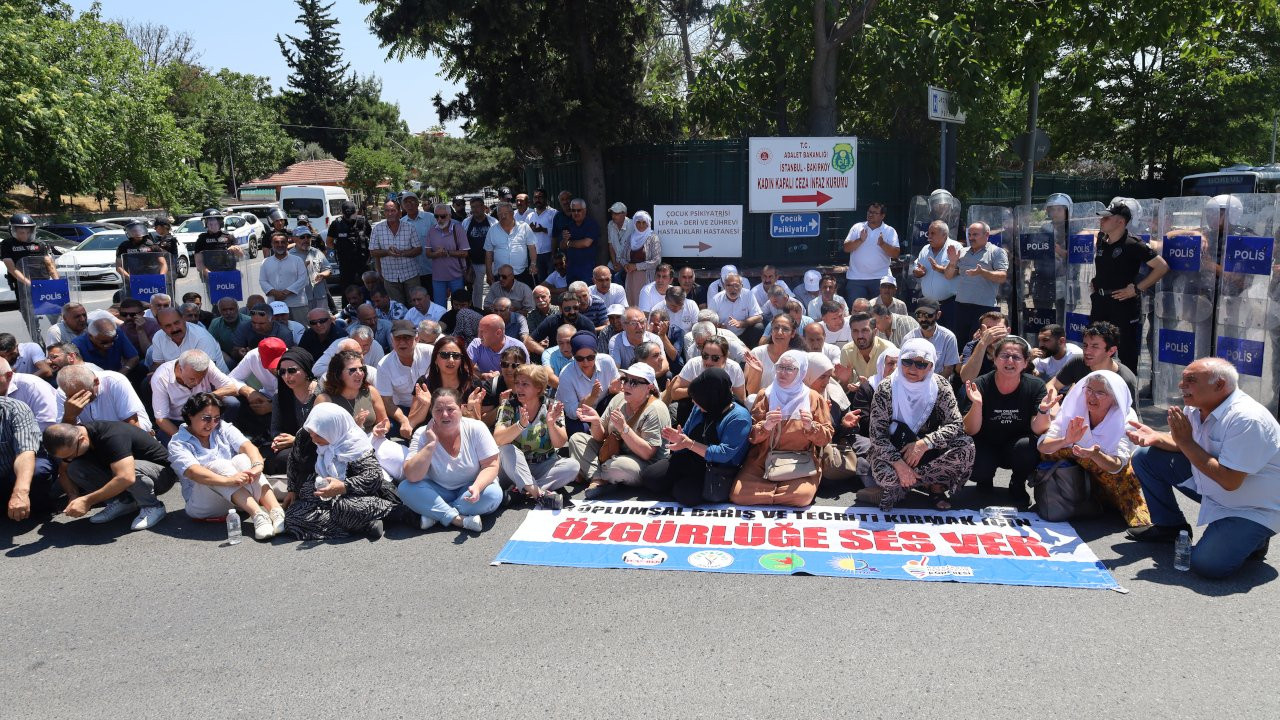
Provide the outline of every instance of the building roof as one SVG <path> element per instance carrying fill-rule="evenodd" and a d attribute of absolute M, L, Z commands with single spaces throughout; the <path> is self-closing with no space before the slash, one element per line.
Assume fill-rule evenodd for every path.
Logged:
<path fill-rule="evenodd" d="M 301 161 L 267 177 L 255 179 L 243 185 L 246 187 L 276 187 L 288 185 L 303 185 L 308 184 L 335 185 L 344 183 L 347 175 L 347 167 L 344 162 L 334 159 Z"/>

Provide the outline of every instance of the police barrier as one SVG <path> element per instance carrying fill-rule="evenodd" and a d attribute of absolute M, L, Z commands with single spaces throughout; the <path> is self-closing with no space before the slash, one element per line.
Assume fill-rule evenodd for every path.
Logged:
<path fill-rule="evenodd" d="M 132 297 L 146 304 L 154 294 L 162 293 L 174 298 L 175 291 L 174 264 L 172 256 L 166 252 L 144 252 L 140 253 L 128 253 L 120 256 L 120 260 L 127 297 Z"/>
<path fill-rule="evenodd" d="M 48 326 L 57 323 L 64 304 L 79 301 L 79 287 L 75 264 L 64 265 L 60 270 L 50 255 L 29 255 L 20 259 L 17 264 L 18 270 L 30 280 L 30 285 L 19 283 L 15 290 L 22 295 L 21 304 L 25 323 L 31 338 L 43 347 L 44 343 L 40 327 L 42 318 Z"/>
<path fill-rule="evenodd" d="M 201 261 L 205 269 L 204 278 L 207 301 L 211 308 L 221 299 L 229 297 L 241 305 L 247 296 L 245 262 L 242 255 L 225 249 L 202 250 Z"/>
<path fill-rule="evenodd" d="M 1057 269 L 1057 253 L 1064 252 L 1070 208 L 1063 206 L 1048 208 L 1037 204 L 1015 206 L 1012 211 L 1014 237 L 1004 245 L 1010 254 L 1013 285 L 1017 291 L 1021 306 L 1016 325 L 1016 331 L 1034 345 L 1038 332 L 1048 325 L 1062 322 L 1061 309 L 1061 292 Z"/>
<path fill-rule="evenodd" d="M 1164 199 L 1160 204 L 1152 244 L 1169 266 L 1169 270 L 1154 289 L 1153 306 L 1154 351 L 1152 358 L 1153 378 L 1152 395 L 1155 406 L 1165 407 L 1172 403 L 1181 405 L 1178 387 L 1182 370 L 1195 359 L 1210 355 L 1213 343 L 1213 298 L 1217 288 L 1217 262 L 1220 237 L 1217 205 L 1206 197 L 1178 197 Z"/>
<path fill-rule="evenodd" d="M 1100 222 L 1098 214 L 1106 208 L 1101 202 L 1086 202 L 1073 204 L 1069 222 L 1065 263 L 1059 263 L 1060 276 L 1063 280 L 1064 313 L 1063 322 L 1069 341 L 1080 343 L 1083 339 L 1083 330 L 1087 326 L 1092 304 L 1094 270 L 1094 258 Z"/>
<path fill-rule="evenodd" d="M 1214 198 L 1212 202 L 1217 208 L 1210 208 L 1211 232 L 1221 231 L 1223 236 L 1222 269 L 1219 284 L 1215 324 L 1215 354 L 1232 362 L 1240 373 L 1240 388 L 1276 413 L 1277 408 L 1275 347 L 1280 338 L 1280 274 L 1277 270 L 1275 228 L 1278 194 L 1239 194 Z"/>
<path fill-rule="evenodd" d="M 960 237 L 961 204 L 948 190 L 936 190 L 927 197 L 917 196 L 913 197 L 908 210 L 908 232 L 900 236 L 901 252 L 898 263 L 894 263 L 899 284 L 899 295 L 912 309 L 921 297 L 919 280 L 911 274 L 912 266 L 924 247 L 928 244 L 927 229 L 934 220 L 941 220 L 947 224 L 949 238 L 954 240 Z"/>
<path fill-rule="evenodd" d="M 1017 275 L 1013 270 L 1013 262 L 1010 243 L 1015 234 L 1014 229 L 1013 213 L 1010 207 L 975 205 L 967 208 L 967 224 L 971 225 L 977 222 L 983 222 L 990 228 L 988 242 L 1005 249 L 1010 255 L 1010 269 L 1006 282 L 1002 284 L 997 293 L 997 302 L 1010 308 L 1010 312 L 1013 313 L 1011 298 L 1012 294 L 1012 282 Z"/>

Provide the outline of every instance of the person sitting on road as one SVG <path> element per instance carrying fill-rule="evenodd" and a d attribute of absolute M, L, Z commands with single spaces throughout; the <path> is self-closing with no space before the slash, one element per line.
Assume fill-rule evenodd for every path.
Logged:
<path fill-rule="evenodd" d="M 85 333 L 71 340 L 81 352 L 81 357 L 105 370 L 115 371 L 132 377 L 141 359 L 137 350 L 124 334 L 119 332 L 115 320 L 108 317 L 100 317 L 90 322 Z"/>
<path fill-rule="evenodd" d="M 538 507 L 555 510 L 562 509 L 564 498 L 559 491 L 577 477 L 578 464 L 571 459 L 560 457 L 558 452 L 569 441 L 564 421 L 564 404 L 546 397 L 549 370 L 543 366 L 524 364 L 515 369 L 511 395 L 505 398 L 497 412 L 493 436 L 500 448 L 499 475 L 502 482 L 536 502 Z"/>
<path fill-rule="evenodd" d="M 1011 333 L 1005 314 L 998 311 L 989 311 L 979 317 L 979 325 L 974 338 L 967 342 L 961 352 L 960 368 L 958 374 L 961 382 L 965 383 L 975 380 L 980 376 L 990 373 L 996 369 L 996 354 L 995 347 L 998 341 Z"/>
<path fill-rule="evenodd" d="M 264 461 L 256 446 L 232 424 L 221 422 L 222 401 L 210 392 L 192 395 L 182 408 L 183 424 L 168 445 L 169 461 L 180 482 L 187 516 L 196 519 L 222 518 L 235 509 L 246 511 L 251 519 L 256 540 L 265 540 L 284 531 L 285 513 L 263 475 Z"/>
<path fill-rule="evenodd" d="M 432 346 L 417 343 L 417 328 L 407 320 L 398 320 L 392 323 L 392 336 L 393 352 L 385 356 L 379 364 L 375 387 L 380 396 L 385 416 L 390 419 L 390 432 L 406 439 L 410 437 L 414 426 L 409 419 L 413 398 L 413 391 L 415 380 L 429 372 L 432 359 Z"/>
<path fill-rule="evenodd" d="M 7 360 L 0 358 L 0 396 L 7 396 L 24 404 L 32 411 L 40 432 L 60 419 L 55 391 L 48 382 L 29 373 L 17 373 L 12 370 Z"/>
<path fill-rule="evenodd" d="M 549 381 L 553 387 L 558 387 L 560 374 L 573 363 L 573 357 L 571 341 L 577 330 L 573 325 L 561 325 L 556 334 L 556 344 L 543 351 L 541 355 L 541 364 L 550 370 Z"/>
<path fill-rule="evenodd" d="M 1140 447 L 1132 457 L 1132 467 L 1141 484 L 1143 495 L 1150 510 L 1152 525 L 1128 530 L 1129 539 L 1152 542 L 1173 542 L 1181 531 L 1192 531 L 1174 497 L 1174 488 L 1201 504 L 1197 525 L 1206 525 L 1198 542 L 1191 549 L 1190 570 L 1210 579 L 1224 578 L 1238 571 L 1248 560 L 1265 560 L 1271 538 L 1280 528 L 1280 426 L 1267 408 L 1238 388 L 1239 373 L 1230 362 L 1217 358 L 1198 359 L 1184 369 L 1179 386 L 1186 407 L 1171 407 L 1168 412 L 1170 431 L 1163 434 L 1139 423 L 1130 423 L 1128 438 Z"/>
<path fill-rule="evenodd" d="M 911 489 L 918 486 L 928 495 L 931 506 L 942 511 L 951 508 L 949 495 L 960 489 L 968 479 L 973 465 L 975 452 L 972 439 L 965 434 L 957 403 L 949 381 L 934 370 L 938 352 L 926 338 L 906 340 L 900 351 L 896 370 L 890 378 L 880 383 L 872 402 L 869 428 L 871 443 L 871 473 L 882 490 L 880 510 L 886 512 L 899 503 Z"/>
<path fill-rule="evenodd" d="M 676 424 L 684 423 L 692 409 L 688 388 L 692 381 L 707 369 L 714 368 L 723 368 L 731 378 L 733 393 L 744 406 L 747 401 L 746 378 L 738 363 L 729 358 L 729 342 L 721 335 L 703 335 L 705 326 L 700 323 L 694 325 L 694 333 L 699 349 L 699 354 L 690 358 L 681 371 L 668 385 L 664 398 L 666 402 L 676 404 Z"/>
<path fill-rule="evenodd" d="M 391 426 L 383 404 L 374 386 L 368 379 L 367 365 L 358 351 L 348 349 L 340 351 L 329 365 L 323 381 L 323 392 L 316 396 L 315 404 L 330 402 L 336 404 L 352 414 L 358 427 L 366 433 L 372 433 L 378 427 L 384 436 Z"/>
<path fill-rule="evenodd" d="M 436 524 L 478 532 L 482 530 L 481 516 L 496 511 L 502 502 L 502 492 L 497 480 L 499 465 L 499 449 L 488 428 L 479 420 L 464 416 L 460 394 L 451 388 L 439 388 L 432 393 L 430 411 L 431 421 L 415 431 L 403 468 L 405 478 L 397 487 L 399 495 L 407 507 L 421 516 L 420 527 L 425 531 Z"/>
<path fill-rule="evenodd" d="M 1137 398 L 1138 382 L 1132 370 L 1121 363 L 1117 358 L 1120 331 L 1114 324 L 1104 321 L 1090 323 L 1083 332 L 1082 351 L 1080 355 L 1067 361 L 1053 378 L 1047 381 L 1048 385 L 1056 390 L 1061 394 L 1065 394 L 1071 386 L 1092 372 L 1105 370 L 1117 373 L 1124 381 L 1132 398 Z"/>
<path fill-rule="evenodd" d="M 1052 421 L 1048 430 L 1038 441 L 1038 448 L 1044 460 L 1067 461 L 1077 464 L 1092 476 L 1097 498 L 1119 510 L 1130 528 L 1151 525 L 1151 517 L 1142 493 L 1140 483 L 1129 462 L 1135 447 L 1126 434 L 1129 422 L 1137 422 L 1128 386 L 1120 375 L 1107 369 L 1092 372 L 1073 384 L 1061 403 L 1061 408 Z"/>
<path fill-rule="evenodd" d="M 570 338 L 570 346 L 573 362 L 562 371 L 557 396 L 564 404 L 566 416 L 566 425 L 570 435 L 589 430 L 586 421 L 580 417 L 579 410 L 584 407 L 596 409 L 605 398 L 621 392 L 621 377 L 611 356 L 597 351 L 595 332 L 588 330 L 580 330 Z"/>
<path fill-rule="evenodd" d="M 200 350 L 187 350 L 176 359 L 158 366 L 151 379 L 152 400 L 158 439 L 164 442 L 177 433 L 181 408 L 193 394 L 209 392 L 219 396 L 222 400 L 227 422 L 235 422 L 239 414 L 242 399 L 255 405 L 272 402 L 255 389 L 231 378 L 214 366 L 206 353 Z"/>
<path fill-rule="evenodd" d="M 121 421 L 136 425 L 150 434 L 154 428 L 147 410 L 133 386 L 126 377 L 118 373 L 101 370 L 83 363 L 73 363 L 59 369 L 57 375 L 58 390 L 56 394 L 57 415 L 62 423 L 72 423 L 94 421 Z M 67 358 L 79 357 L 66 353 Z M 49 357 L 55 357 L 52 349 Z"/>
<path fill-rule="evenodd" d="M 463 414 L 480 421 L 483 414 L 481 405 L 485 392 L 481 376 L 456 336 L 442 336 L 433 347 L 430 366 L 426 375 L 416 380 L 413 399 L 408 416 L 409 424 L 408 439 L 412 438 L 412 430 L 420 426 L 430 418 L 431 396 L 440 388 L 454 389 L 463 400 Z M 407 432 L 401 428 L 401 437 Z"/>
<path fill-rule="evenodd" d="M 337 353 L 343 350 L 353 350 L 362 356 L 366 364 L 368 379 L 372 382 L 376 382 L 376 370 L 377 366 L 385 356 L 379 344 L 374 341 L 373 331 L 366 327 L 359 328 L 349 337 L 336 341 L 326 349 L 316 362 L 314 373 L 319 376 L 324 375 L 327 371 L 330 362 Z"/>
<path fill-rule="evenodd" d="M 975 456 L 971 478 L 979 489 L 990 490 L 997 468 L 1006 468 L 1012 471 L 1009 487 L 1010 500 L 1014 505 L 1025 506 L 1031 504 L 1025 485 L 1041 460 L 1036 448 L 1037 438 L 1049 428 L 1051 411 L 1057 400 L 1056 392 L 1047 393 L 1044 382 L 1026 372 L 1030 351 L 1029 344 L 1021 336 L 1007 335 L 990 344 L 996 369 L 964 384 L 970 405 L 964 417 L 964 429 L 974 440 Z"/>
<path fill-rule="evenodd" d="M 490 428 L 494 426 L 500 406 L 510 395 L 516 379 L 516 370 L 528 361 L 523 347 L 511 346 L 501 352 L 498 374 L 483 381 L 485 393 L 481 402 L 483 422 Z"/>
<path fill-rule="evenodd" d="M 157 312 L 156 319 L 161 328 L 152 338 L 149 361 L 153 370 L 164 363 L 175 360 L 186 350 L 199 350 L 206 353 L 218 370 L 224 373 L 228 371 L 223 359 L 221 348 L 218 343 L 208 331 L 201 326 L 186 322 L 176 309 L 166 308 Z M 287 342 L 292 343 L 292 337 L 285 337 Z M 256 340 L 251 347 L 258 345 Z"/>
<path fill-rule="evenodd" d="M 818 451 L 823 481 L 844 481 L 859 476 L 859 466 L 863 477 L 869 476 L 866 454 L 870 446 L 857 433 L 861 417 L 861 411 L 853 411 L 848 393 L 834 377 L 835 367 L 825 354 L 811 351 L 808 355 L 809 363 L 804 382 L 827 402 L 833 429 L 832 440 Z"/>
<path fill-rule="evenodd" d="M 14 335 L 6 332 L 0 334 L 0 358 L 7 361 L 14 372 L 30 374 L 45 380 L 51 380 L 54 374 L 53 369 L 46 357 L 46 353 L 39 344 L 32 342 L 19 343 Z"/>
<path fill-rule="evenodd" d="M 706 503 L 722 503 L 727 501 L 738 470 L 749 449 L 748 439 L 751 429 L 751 415 L 736 399 L 732 391 L 732 382 L 726 370 L 717 367 L 708 369 L 692 380 L 688 389 L 693 408 L 684 426 L 662 428 L 661 433 L 670 454 L 654 462 L 641 472 L 641 482 L 647 489 L 660 495 L 669 495 L 683 505 L 694 506 Z"/>
<path fill-rule="evenodd" d="M 316 447 L 315 470 L 302 476 L 291 471 L 289 491 L 294 499 L 286 506 L 285 531 L 302 541 L 345 537 L 350 535 L 363 536 L 375 540 L 383 536 L 385 519 L 397 511 L 401 504 L 384 474 L 368 436 L 357 427 L 350 413 L 332 402 L 314 406 L 302 427 Z"/>
<path fill-rule="evenodd" d="M 90 523 L 99 524 L 138 511 L 130 526 L 134 530 L 148 529 L 155 526 L 167 513 L 158 496 L 169 490 L 176 481 L 166 450 L 155 438 L 137 426 L 117 421 L 91 421 L 80 425 L 57 423 L 48 427 L 43 434 L 43 444 L 50 458 L 60 460 L 59 481 L 70 499 L 64 513 L 72 518 L 84 517 L 95 504 L 106 503 L 105 507 L 90 518 Z"/>
<path fill-rule="evenodd" d="M 753 395 L 774 382 L 774 366 L 784 353 L 792 349 L 796 349 L 797 339 L 795 322 L 790 315 L 783 314 L 774 318 L 767 343 L 751 349 L 745 358 L 745 390 L 747 394 Z"/>
<path fill-rule="evenodd" d="M 267 437 L 271 438 L 266 461 L 268 474 L 276 475 L 284 473 L 297 436 L 316 400 L 316 383 L 312 371 L 314 363 L 309 353 L 300 347 L 293 347 L 282 354 L 276 365 L 275 371 L 281 390 L 272 398 L 270 423 L 267 429 Z"/>
<path fill-rule="evenodd" d="M 320 357 L 334 342 L 348 337 L 345 323 L 331 315 L 327 309 L 319 308 L 314 308 L 308 311 L 307 318 L 308 327 L 304 332 L 298 344 L 312 354 L 313 357 Z"/>
<path fill-rule="evenodd" d="M 33 515 L 44 516 L 61 506 L 58 501 L 63 492 L 54 481 L 55 469 L 41 448 L 41 430 L 31 409 L 18 400 L 10 397 L 0 397 L 0 498 L 7 499 L 7 517 L 14 522 L 23 522 Z"/>
<path fill-rule="evenodd" d="M 582 497 L 589 500 L 602 496 L 610 484 L 639 485 L 641 472 L 652 463 L 662 459 L 666 452 L 660 431 L 672 424 L 666 404 L 658 400 L 655 373 L 650 365 L 637 363 L 620 372 L 622 391 L 613 397 L 603 413 L 597 413 L 595 409 L 584 404 L 578 407 L 579 419 L 588 425 L 588 431 L 574 434 L 570 439 L 570 455 L 579 465 L 579 474 L 591 482 Z"/>
<path fill-rule="evenodd" d="M 355 322 L 348 326 L 347 335 L 352 337 L 363 328 L 370 330 L 373 334 L 374 339 L 385 354 L 391 351 L 390 333 L 392 322 L 379 317 L 373 305 L 366 304 L 359 307 L 356 314 L 357 318 Z"/>

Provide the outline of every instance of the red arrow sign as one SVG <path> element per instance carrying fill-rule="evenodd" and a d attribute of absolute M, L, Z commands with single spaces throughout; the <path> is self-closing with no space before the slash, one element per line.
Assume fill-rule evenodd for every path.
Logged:
<path fill-rule="evenodd" d="M 711 249 L 711 245 L 701 241 L 700 241 L 695 245 L 683 245 L 684 249 L 696 249 L 698 252 L 702 252 Z"/>
<path fill-rule="evenodd" d="M 818 206 L 820 206 L 833 198 L 821 191 L 817 191 L 815 195 L 785 195 L 781 197 L 783 203 L 814 203 Z"/>

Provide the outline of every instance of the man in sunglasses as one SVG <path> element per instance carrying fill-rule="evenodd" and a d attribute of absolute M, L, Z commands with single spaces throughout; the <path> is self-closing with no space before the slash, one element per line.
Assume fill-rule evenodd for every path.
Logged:
<path fill-rule="evenodd" d="M 570 365 L 574 362 L 571 342 L 578 329 L 571 325 L 562 325 L 556 332 L 556 345 L 543 351 L 540 361 L 542 365 L 552 370 L 548 379 L 551 387 L 558 387 L 560 374 Z"/>
<path fill-rule="evenodd" d="M 938 302 L 926 298 L 918 304 L 915 313 L 915 319 L 920 326 L 918 330 L 911 332 L 904 338 L 904 342 L 916 338 L 924 338 L 934 346 L 937 356 L 934 372 L 948 378 L 954 374 L 960 361 L 956 336 L 948 329 L 938 324 L 941 314 Z"/>
<path fill-rule="evenodd" d="M 424 320 L 439 321 L 447 311 L 446 308 L 433 302 L 430 295 L 425 288 L 415 288 L 410 294 L 410 306 L 406 311 L 403 318 L 418 326 Z"/>
<path fill-rule="evenodd" d="M 124 298 L 119 305 L 119 316 L 122 322 L 120 329 L 133 345 L 140 355 L 144 357 L 151 344 L 151 339 L 160 328 L 158 323 L 154 319 L 145 316 L 146 306 L 140 301 L 135 298 Z M 221 346 L 223 339 L 215 335 Z M 212 324 L 210 330 L 212 335 Z"/>
<path fill-rule="evenodd" d="M 485 299 L 485 309 L 492 309 L 499 299 L 509 299 L 513 311 L 522 314 L 529 312 L 534 306 L 533 290 L 518 278 L 518 274 L 511 265 L 504 264 L 497 268 L 495 279 L 495 283 L 491 285 Z"/>
<path fill-rule="evenodd" d="M 594 336 L 596 329 L 590 320 L 579 314 L 579 302 L 576 296 L 572 294 L 566 294 L 562 299 L 560 306 L 560 312 L 550 316 L 532 331 L 530 340 L 526 342 L 526 348 L 532 356 L 539 356 L 546 347 L 549 339 L 558 329 L 562 325 L 568 324 L 574 326 L 577 330 L 591 332 Z"/>
<path fill-rule="evenodd" d="M 392 323 L 391 332 L 393 351 L 382 359 L 378 366 L 375 385 L 387 414 L 391 420 L 390 437 L 403 436 L 402 430 L 411 426 L 407 415 L 412 402 L 416 379 L 426 374 L 430 368 L 432 357 L 432 347 L 417 342 L 417 328 L 408 320 L 398 320 Z"/>
<path fill-rule="evenodd" d="M 338 340 L 346 337 L 346 325 L 330 314 L 327 310 L 317 308 L 309 311 L 307 318 L 307 326 L 299 342 L 300 346 L 311 354 L 314 359 L 320 357 L 328 347 Z"/>

